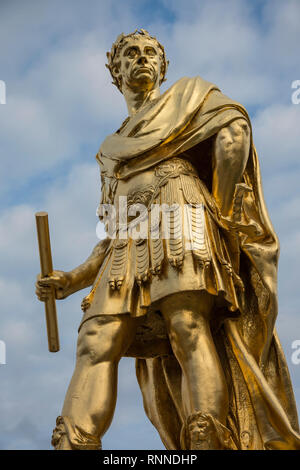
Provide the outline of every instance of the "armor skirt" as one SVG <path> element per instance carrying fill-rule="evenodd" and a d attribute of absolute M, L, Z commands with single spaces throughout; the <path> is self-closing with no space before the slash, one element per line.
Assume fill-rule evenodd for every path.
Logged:
<path fill-rule="evenodd" d="M 237 268 L 236 253 L 232 254 L 225 236 L 216 219 L 216 207 L 213 199 L 206 186 L 201 180 L 192 164 L 183 158 L 174 157 L 154 167 L 152 184 L 138 186 L 127 194 L 127 218 L 125 230 L 118 222 L 115 235 L 89 295 L 83 301 L 84 316 L 81 324 L 89 318 L 100 315 L 129 314 L 134 317 L 141 317 L 162 298 L 181 291 L 205 290 L 211 294 L 223 298 L 228 306 L 228 313 L 239 310 L 239 298 L 244 285 L 238 275 Z M 140 215 L 132 220 L 136 208 Z"/>

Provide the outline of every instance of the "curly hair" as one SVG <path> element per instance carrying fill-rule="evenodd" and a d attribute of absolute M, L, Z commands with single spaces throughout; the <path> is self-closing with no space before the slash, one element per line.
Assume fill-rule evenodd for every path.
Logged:
<path fill-rule="evenodd" d="M 128 35 L 120 34 L 112 45 L 111 52 L 107 52 L 108 64 L 105 64 L 109 70 L 111 74 L 113 80 L 112 82 L 120 91 L 122 94 L 122 81 L 121 77 L 116 77 L 113 72 L 113 71 L 120 63 L 119 59 L 121 51 L 126 44 L 128 38 L 134 38 L 138 39 L 141 35 L 149 39 L 155 43 L 159 50 L 159 55 L 161 63 L 161 73 L 160 86 L 167 79 L 165 78 L 169 62 L 166 58 L 164 48 L 161 44 L 156 38 L 151 36 L 145 29 L 139 29 L 141 30 L 136 30 Z"/>

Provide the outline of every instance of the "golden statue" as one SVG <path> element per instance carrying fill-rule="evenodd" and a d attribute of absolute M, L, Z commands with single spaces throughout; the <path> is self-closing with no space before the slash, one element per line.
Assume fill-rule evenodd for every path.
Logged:
<path fill-rule="evenodd" d="M 263 197 L 258 159 L 253 143 L 250 119 L 244 107 L 222 94 L 218 87 L 200 78 L 182 78 L 161 95 L 159 87 L 165 79 L 168 64 L 163 46 L 143 29 L 127 35 L 120 35 L 107 55 L 109 71 L 127 103 L 129 116 L 117 131 L 105 139 L 96 157 L 101 168 L 102 196 L 100 207 L 114 207 L 117 221 L 114 234 L 99 243 L 85 262 L 71 272 L 53 271 L 49 277 L 38 277 L 37 296 L 44 302 L 53 288 L 58 300 L 92 284 L 92 290 L 82 303 L 84 313 L 79 329 L 76 368 L 51 440 L 56 449 L 100 449 L 102 437 L 111 423 L 116 403 L 118 363 L 122 356 L 136 357 L 136 372 L 147 416 L 156 428 L 166 449 L 300 449 L 300 440 L 295 402 L 287 365 L 274 326 L 277 313 L 276 275 L 279 245 L 268 215 Z M 132 233 L 147 216 L 152 221 L 134 237 L 124 236 L 131 222 Z M 120 201 L 125 198 L 128 204 L 125 223 L 121 216 Z M 136 205 L 147 207 L 136 220 L 133 216 Z M 151 208 L 156 206 L 174 208 L 155 215 Z M 100 209 L 100 217 L 109 224 Z"/>

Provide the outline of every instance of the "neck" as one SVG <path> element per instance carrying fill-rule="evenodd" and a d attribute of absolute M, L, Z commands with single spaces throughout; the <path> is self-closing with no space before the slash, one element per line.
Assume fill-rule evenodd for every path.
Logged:
<path fill-rule="evenodd" d="M 129 116 L 133 115 L 138 111 L 145 105 L 154 100 L 160 96 L 160 91 L 159 87 L 155 87 L 154 89 L 150 90 L 141 90 L 135 91 L 125 85 L 122 90 L 122 92 L 125 98 L 128 110 Z"/>

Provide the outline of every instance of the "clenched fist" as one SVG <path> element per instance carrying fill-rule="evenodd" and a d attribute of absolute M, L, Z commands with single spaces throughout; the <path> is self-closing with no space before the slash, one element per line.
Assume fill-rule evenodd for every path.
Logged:
<path fill-rule="evenodd" d="M 48 298 L 51 293 L 53 287 L 54 288 L 55 294 L 56 299 L 64 299 L 67 295 L 67 291 L 70 286 L 71 282 L 71 278 L 70 273 L 56 270 L 51 273 L 51 276 L 43 277 L 39 274 L 37 277 L 37 281 L 35 285 L 36 287 L 36 294 L 39 300 L 45 302 Z"/>

